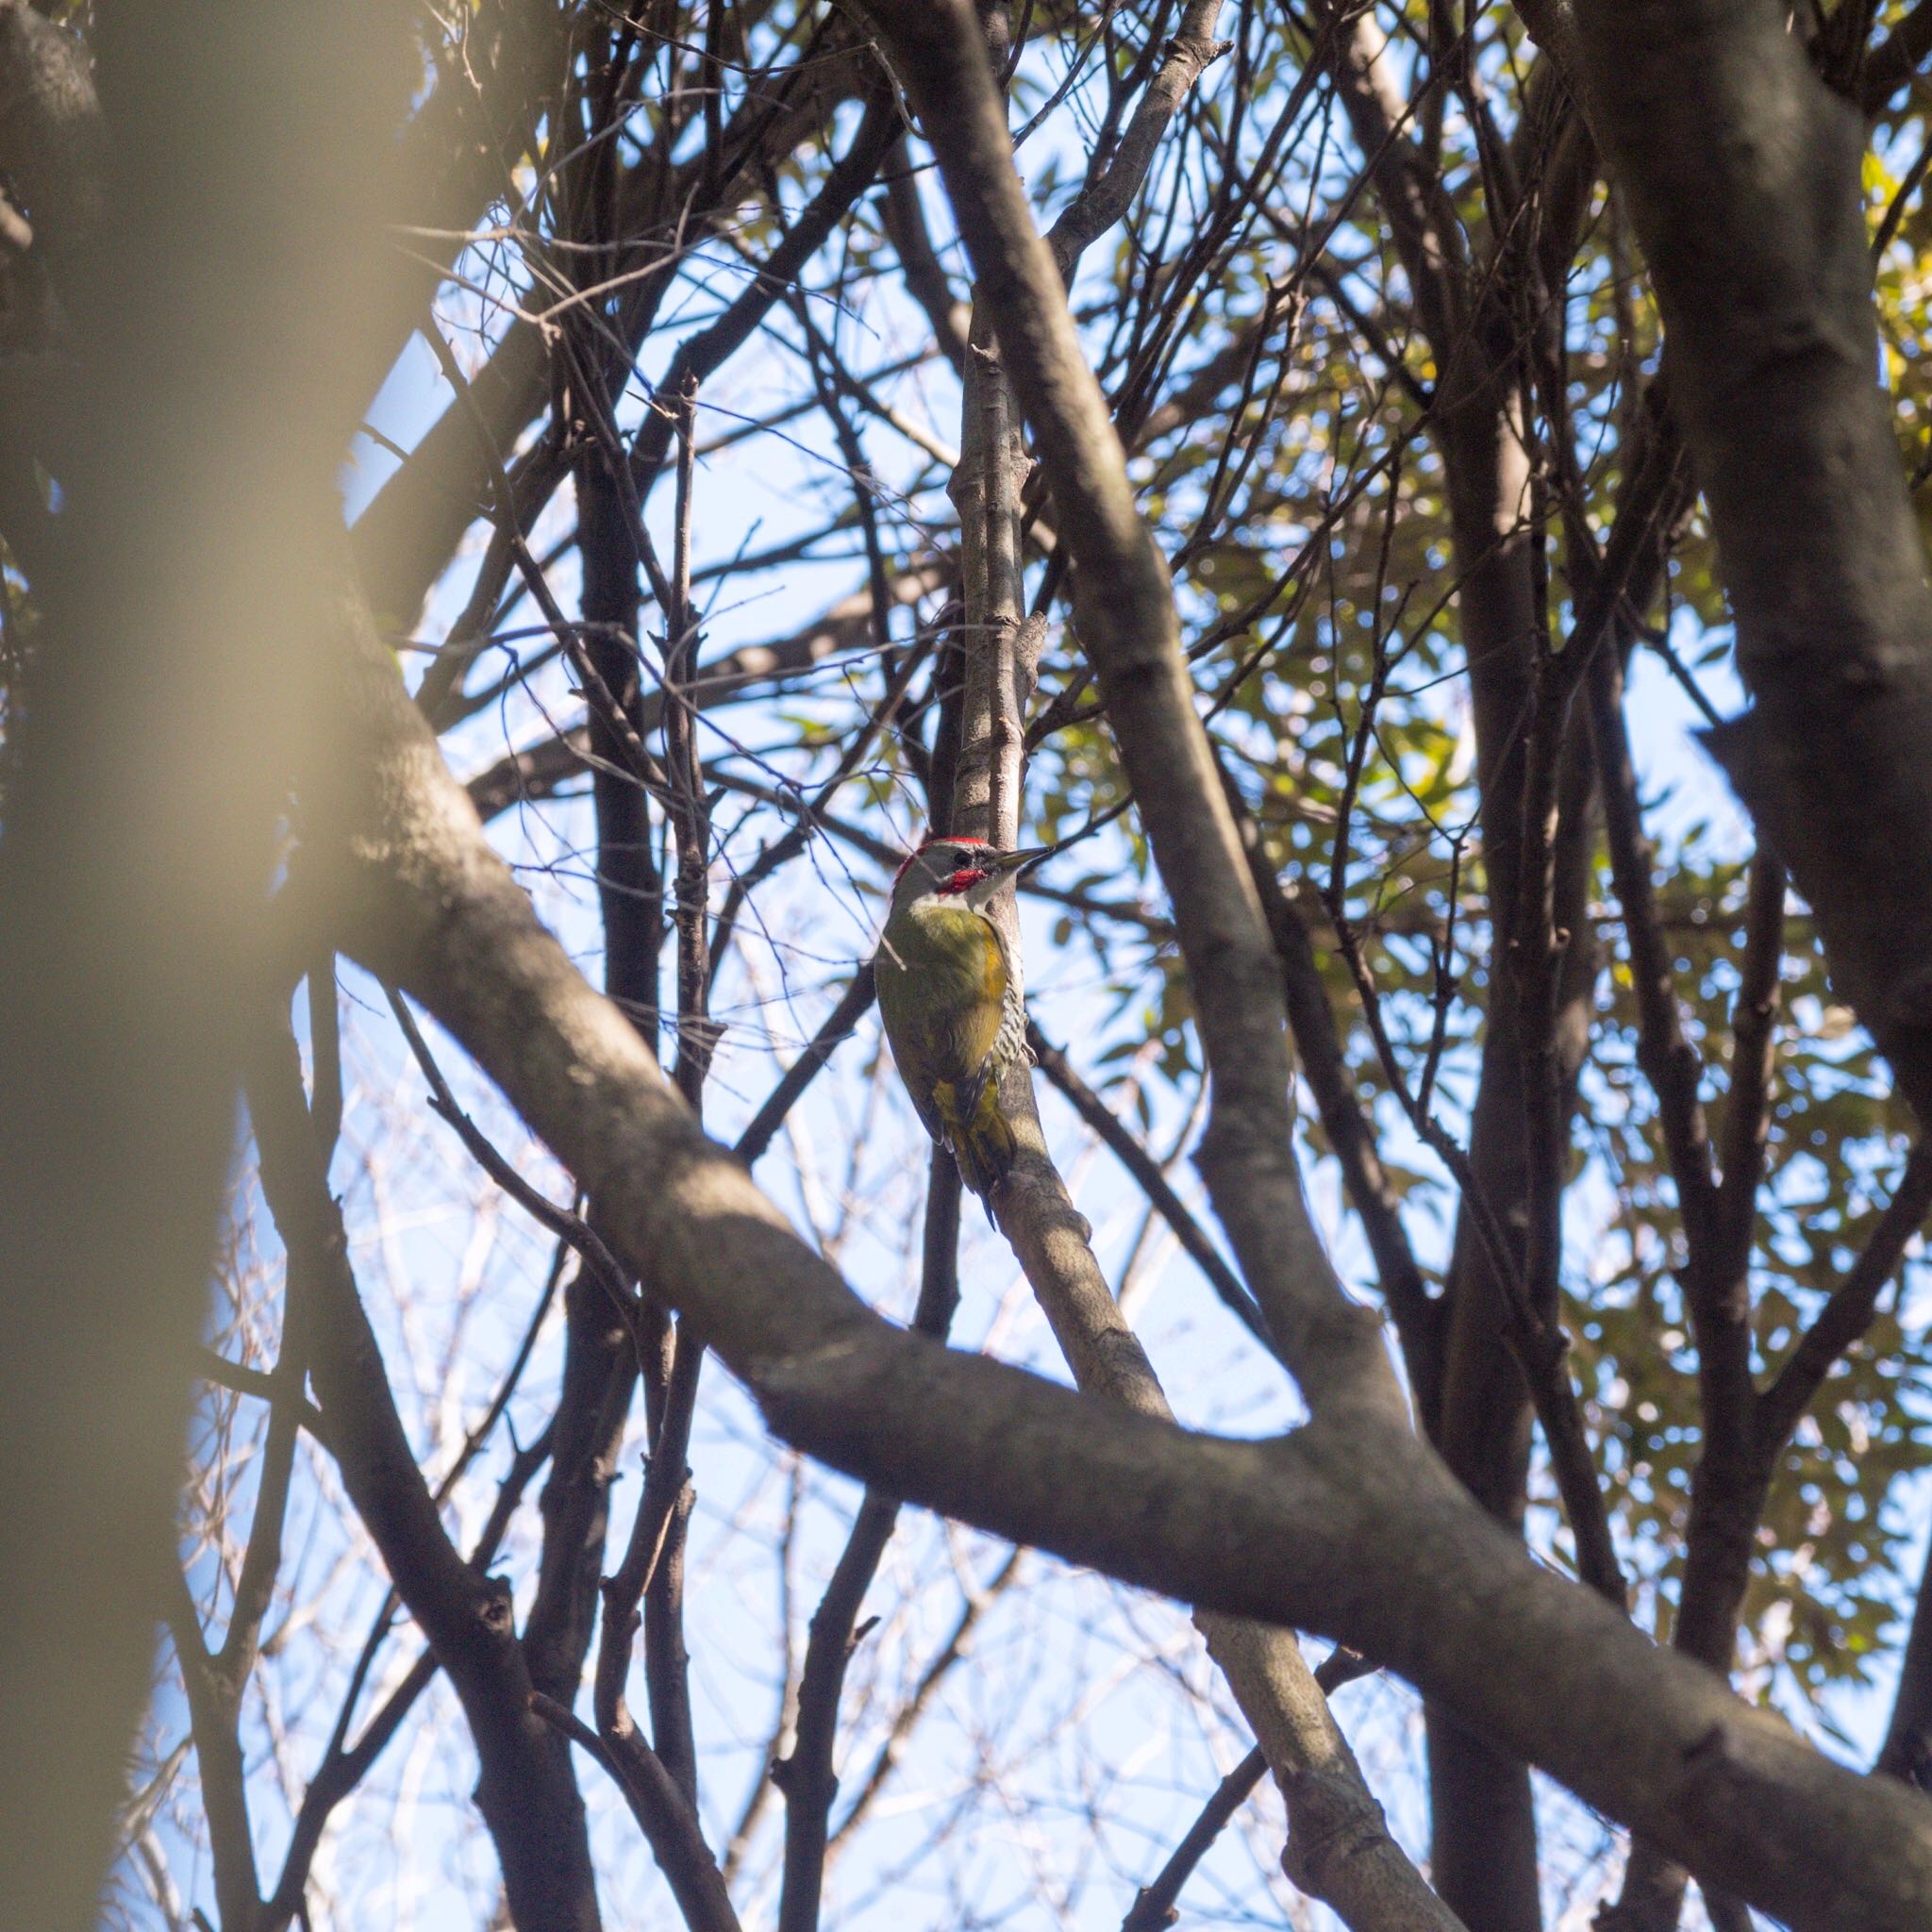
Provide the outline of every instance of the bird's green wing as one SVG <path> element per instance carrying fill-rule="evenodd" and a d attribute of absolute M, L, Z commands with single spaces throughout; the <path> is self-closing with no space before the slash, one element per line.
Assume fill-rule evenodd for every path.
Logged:
<path fill-rule="evenodd" d="M 935 1139 L 946 1139 L 946 1127 L 936 1108 L 934 1093 L 942 1085 L 952 1088 L 962 1105 L 970 1108 L 999 1036 L 1009 981 L 1005 950 L 991 922 L 962 907 L 893 921 L 888 928 L 876 960 L 876 982 L 881 1013 L 898 1069 L 924 1124 Z"/>

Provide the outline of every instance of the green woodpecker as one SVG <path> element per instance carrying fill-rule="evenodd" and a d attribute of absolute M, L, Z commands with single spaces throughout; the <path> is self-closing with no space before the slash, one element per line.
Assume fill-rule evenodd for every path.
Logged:
<path fill-rule="evenodd" d="M 875 962 L 878 1003 L 897 1068 L 932 1139 L 952 1151 L 964 1185 L 984 1200 L 1006 1174 L 1017 1151 L 1012 1127 L 1000 1109 L 1001 1074 L 1024 1054 L 1024 983 L 987 908 L 1002 885 L 1045 851 L 1000 852 L 974 838 L 930 839 L 901 863 Z"/>

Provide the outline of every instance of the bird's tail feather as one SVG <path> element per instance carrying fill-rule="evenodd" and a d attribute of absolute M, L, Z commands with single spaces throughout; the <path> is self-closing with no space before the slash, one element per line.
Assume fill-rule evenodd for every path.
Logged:
<path fill-rule="evenodd" d="M 1019 1148 L 1011 1127 L 1000 1108 L 997 1079 L 985 1075 L 964 1090 L 951 1082 L 937 1083 L 934 1100 L 964 1186 L 984 1201 L 1010 1170 Z"/>

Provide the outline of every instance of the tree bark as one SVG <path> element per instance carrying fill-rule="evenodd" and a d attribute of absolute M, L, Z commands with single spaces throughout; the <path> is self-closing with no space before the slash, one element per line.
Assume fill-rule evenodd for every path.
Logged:
<path fill-rule="evenodd" d="M 1779 9 L 1762 0 L 1581 0 L 1576 8 L 1587 112 L 1623 186 L 1663 308 L 1674 402 L 1709 508 L 1737 623 L 1738 666 L 1755 707 L 1707 740 L 1817 916 L 1835 981 L 1874 1035 L 1922 1120 L 1932 1120 L 1932 608 L 1924 550 L 1876 373 L 1877 341 L 1860 181 L 1865 132 L 1857 108 L 1826 90 Z"/>

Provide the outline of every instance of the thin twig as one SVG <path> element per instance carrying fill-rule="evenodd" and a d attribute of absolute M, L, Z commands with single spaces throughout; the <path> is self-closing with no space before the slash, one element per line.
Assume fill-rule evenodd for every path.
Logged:
<path fill-rule="evenodd" d="M 873 961 L 861 962 L 841 998 L 738 1139 L 734 1151 L 748 1167 L 756 1164 L 804 1091 L 843 1041 L 851 1037 L 876 996 Z"/>
<path fill-rule="evenodd" d="M 1077 1074 L 1063 1052 L 1047 1041 L 1036 1024 L 1028 1021 L 1027 1041 L 1037 1064 L 1087 1124 L 1124 1166 L 1201 1271 L 1219 1298 L 1271 1355 L 1278 1353 L 1256 1302 L 1169 1182 L 1158 1162 Z"/>
<path fill-rule="evenodd" d="M 541 1225 L 575 1251 L 608 1291 L 626 1327 L 636 1334 L 639 1321 L 639 1303 L 625 1273 L 603 1241 L 577 1213 L 556 1206 L 527 1182 L 493 1145 L 458 1104 L 400 991 L 385 988 L 394 1016 L 430 1088 L 430 1107 L 456 1131 L 465 1147 L 486 1173 Z"/>

